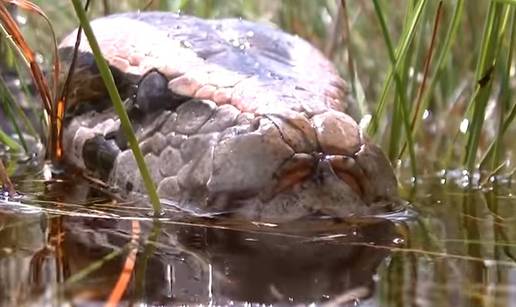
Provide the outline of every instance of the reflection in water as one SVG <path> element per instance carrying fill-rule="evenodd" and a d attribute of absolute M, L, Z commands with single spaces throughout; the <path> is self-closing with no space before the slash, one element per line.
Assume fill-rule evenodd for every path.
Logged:
<path fill-rule="evenodd" d="M 392 305 L 407 306 L 416 304 L 422 306 L 516 306 L 516 264 L 513 252 L 516 240 L 514 219 L 515 209 L 514 189 L 510 180 L 501 178 L 495 185 L 484 185 L 481 189 L 464 187 L 462 177 L 452 178 L 426 178 L 413 197 L 420 216 L 415 223 L 410 223 L 409 238 L 405 248 L 393 253 L 388 266 L 379 268 L 379 274 L 383 280 L 380 284 L 380 296 Z"/>
<path fill-rule="evenodd" d="M 233 302 L 286 303 L 324 302 L 337 299 L 350 301 L 368 297 L 372 294 L 373 276 L 379 263 L 388 253 L 387 249 L 355 244 L 361 242 L 386 246 L 393 245 L 396 234 L 394 224 L 385 219 L 373 219 L 352 223 L 337 221 L 308 221 L 287 227 L 288 231 L 279 227 L 253 226 L 225 229 L 213 225 L 191 226 L 165 222 L 153 224 L 149 221 L 138 221 L 141 230 L 138 256 L 124 300 L 133 303 L 142 301 L 151 304 L 211 303 L 224 305 Z M 16 271 L 27 271 L 26 274 L 0 275 L 0 279 L 10 287 L 3 287 L 3 297 L 10 297 L 12 302 L 22 302 L 36 298 L 36 303 L 53 303 L 69 300 L 77 304 L 105 301 L 112 291 L 125 263 L 131 235 L 135 224 L 134 220 L 121 220 L 60 216 L 50 220 L 50 228 L 63 227 L 53 234 L 54 247 L 45 248 L 36 244 L 30 248 L 25 261 L 16 263 L 2 262 L 2 273 L 9 264 Z M 10 259 L 20 259 L 22 251 L 18 250 Z M 84 274 L 85 267 L 89 272 L 84 278 L 77 278 L 77 274 Z M 15 292 L 23 289 L 23 297 L 16 297 Z M 63 282 L 71 278 L 77 281 L 71 283 Z M 91 270 L 92 264 L 96 265 L 98 269 Z M 102 262 L 107 256 L 113 258 Z M 42 239 L 40 233 L 35 238 Z"/>
<path fill-rule="evenodd" d="M 200 303 L 221 305 L 246 303 L 352 303 L 374 296 L 373 277 L 378 266 L 400 240 L 394 223 L 384 218 L 371 218 L 342 221 L 333 219 L 315 218 L 282 225 L 262 224 L 231 220 L 187 217 L 179 218 L 177 213 L 169 209 L 164 215 L 177 218 L 154 221 L 146 216 L 148 210 L 134 204 L 112 204 L 104 194 L 90 188 L 88 183 L 68 180 L 40 181 L 15 178 L 19 189 L 27 195 L 35 195 L 18 201 L 0 200 L 0 306 L 34 305 L 39 306 L 55 306 L 69 303 L 81 306 L 100 304 L 112 299 L 119 291 L 121 302 L 167 305 Z M 128 282 L 127 287 L 120 285 L 125 277 Z"/>
<path fill-rule="evenodd" d="M 131 204 L 110 204 L 100 193 L 93 198 L 86 185 L 56 181 L 43 183 L 35 181 L 25 186 L 23 181 L 17 180 L 23 190 L 39 197 L 11 203 L 0 200 L 0 306 L 72 304 L 78 306 L 104 303 L 121 288 L 122 302 L 170 305 L 193 303 L 224 305 L 248 302 L 272 303 L 277 305 L 318 303 L 332 305 L 353 304 L 359 301 L 367 305 L 400 306 L 516 306 L 516 265 L 514 251 L 516 239 L 514 190 L 509 180 L 487 189 L 466 190 L 452 181 L 442 184 L 442 178 L 427 178 L 412 197 L 417 215 L 410 216 L 402 214 L 385 217 L 343 221 L 319 218 L 282 225 L 254 224 L 248 222 L 185 217 L 154 222 L 146 216 L 147 211 Z M 82 205 L 86 194 L 90 199 L 90 205 Z M 125 278 L 128 282 L 127 287 L 117 288 Z M 175 216 L 174 211 L 166 211 L 167 217 Z M 133 267 L 131 255 L 135 256 Z"/>

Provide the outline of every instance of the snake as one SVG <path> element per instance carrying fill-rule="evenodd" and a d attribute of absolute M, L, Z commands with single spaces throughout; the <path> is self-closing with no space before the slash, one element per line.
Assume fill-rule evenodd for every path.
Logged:
<path fill-rule="evenodd" d="M 355 104 L 351 97 L 348 83 L 344 81 L 333 64 L 318 50 L 302 38 L 285 32 L 272 25 L 248 21 L 239 18 L 207 19 L 166 12 L 136 12 L 110 15 L 90 21 L 104 59 L 108 63 L 161 201 L 194 212 L 227 214 L 255 220 L 270 221 L 285 221 L 311 216 L 345 217 L 370 215 L 391 210 L 398 199 L 397 180 L 390 162 L 380 148 L 369 140 L 350 113 Z M 64 121 L 63 144 L 66 162 L 114 188 L 122 198 L 145 198 L 146 190 L 134 157 L 96 65 L 93 53 L 87 39 L 82 39 L 79 44 L 72 77 L 68 86 L 68 105 Z M 71 66 L 77 37 L 77 29 L 63 38 L 59 46 L 60 59 L 64 67 Z"/>

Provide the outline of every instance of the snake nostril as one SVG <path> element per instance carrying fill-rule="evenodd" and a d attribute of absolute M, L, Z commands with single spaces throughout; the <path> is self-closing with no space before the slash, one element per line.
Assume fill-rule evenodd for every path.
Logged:
<path fill-rule="evenodd" d="M 328 160 L 326 160 L 324 156 L 320 156 L 316 158 L 317 163 L 314 170 L 313 174 L 313 178 L 314 182 L 320 185 L 324 184 L 325 181 L 327 177 L 332 175 L 335 173 L 334 172 Z"/>

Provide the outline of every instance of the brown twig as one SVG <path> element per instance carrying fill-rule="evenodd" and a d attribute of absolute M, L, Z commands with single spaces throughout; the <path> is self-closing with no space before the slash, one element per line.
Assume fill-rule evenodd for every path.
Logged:
<path fill-rule="evenodd" d="M 426 86 L 426 83 L 428 79 L 428 75 L 431 61 L 435 45 L 435 42 L 441 18 L 442 12 L 442 6 L 443 2 L 441 0 L 438 5 L 437 11 L 434 23 L 433 31 L 429 49 L 425 59 L 423 79 L 418 91 L 415 113 L 411 124 L 411 130 L 413 130 L 417 119 L 417 115 L 421 107 L 421 103 L 423 94 Z"/>
<path fill-rule="evenodd" d="M 148 1 L 141 10 L 144 11 L 148 10 L 152 5 L 154 1 L 152 0 L 148 0 Z"/>
<path fill-rule="evenodd" d="M 50 139 L 47 153 L 53 161 L 60 160 L 60 151 L 52 149 L 61 148 L 61 144 L 60 139 L 55 138 L 60 134 L 54 132 L 59 130 L 61 123 L 55 116 L 60 112 L 59 108 L 54 108 L 53 103 L 58 100 L 58 96 L 57 85 L 60 68 L 60 64 L 57 48 L 57 40 L 50 21 L 44 12 L 36 5 L 30 1 L 26 0 L 0 0 L 0 19 L 4 24 L 7 31 L 21 52 L 22 56 L 28 63 L 33 80 L 42 99 L 44 108 L 48 117 L 49 126 L 48 128 Z M 6 3 L 15 5 L 32 13 L 38 14 L 46 21 L 49 26 L 51 35 L 54 45 L 53 80 L 53 96 L 48 85 L 46 78 L 43 74 L 36 60 L 35 54 L 26 41 L 19 27 L 6 7 Z"/>
<path fill-rule="evenodd" d="M 57 101 L 55 110 L 53 116 L 56 122 L 55 129 L 52 131 L 55 142 L 53 144 L 53 153 L 52 158 L 54 164 L 59 163 L 62 159 L 63 155 L 62 142 L 62 137 L 63 121 L 66 108 L 66 101 L 68 94 L 70 85 L 75 69 L 78 52 L 81 41 L 82 32 L 82 28 L 80 25 L 77 30 L 77 34 L 74 49 L 70 66 L 63 87 L 62 91 Z M 87 0 L 85 6 L 85 11 L 87 11 L 90 4 L 90 0 Z"/>
<path fill-rule="evenodd" d="M 60 66 L 59 57 L 57 49 L 57 39 L 50 20 L 43 10 L 35 4 L 30 1 L 24 0 L 2 0 L 15 5 L 19 7 L 32 13 L 34 12 L 43 18 L 49 27 L 54 49 L 53 72 L 52 77 L 53 75 L 54 83 L 53 85 L 54 101 L 57 97 L 57 87 L 58 85 L 56 81 L 59 75 L 60 70 Z"/>
<path fill-rule="evenodd" d="M 111 9 L 109 3 L 109 2 L 110 1 L 106 0 L 101 1 L 103 2 L 103 12 L 104 16 L 110 15 L 111 13 Z M 89 4 L 89 0 L 86 5 L 86 8 Z"/>
<path fill-rule="evenodd" d="M 118 279 L 105 305 L 107 307 L 115 307 L 119 305 L 120 301 L 128 287 L 129 282 L 133 273 L 135 267 L 136 257 L 138 250 L 138 241 L 140 238 L 141 229 L 139 221 L 134 220 L 132 223 L 132 235 L 130 243 L 130 250 Z"/>
<path fill-rule="evenodd" d="M 5 167 L 1 159 L 0 160 L 0 182 L 2 185 L 4 189 L 6 189 L 10 196 L 12 196 L 16 194 L 16 191 L 14 186 L 8 175 Z"/>
<path fill-rule="evenodd" d="M 442 14 L 442 9 L 443 1 L 441 0 L 438 5 L 437 12 L 435 17 L 433 29 L 432 36 L 430 44 L 425 60 L 423 73 L 423 77 L 421 85 L 418 90 L 414 115 L 411 122 L 411 127 L 410 131 L 414 131 L 415 126 L 421 106 L 423 94 L 426 87 L 426 83 L 428 79 L 430 65 L 435 45 L 438 30 Z M 401 151 L 400 152 L 399 157 L 402 157 L 408 143 L 405 142 Z"/>
<path fill-rule="evenodd" d="M 51 115 L 52 105 L 52 101 L 48 85 L 44 76 L 36 61 L 34 53 L 27 43 L 14 19 L 12 17 L 2 1 L 0 3 L 0 18 L 4 24 L 8 32 L 12 37 L 17 46 L 19 47 L 27 61 L 39 92 L 43 101 L 46 111 Z"/>

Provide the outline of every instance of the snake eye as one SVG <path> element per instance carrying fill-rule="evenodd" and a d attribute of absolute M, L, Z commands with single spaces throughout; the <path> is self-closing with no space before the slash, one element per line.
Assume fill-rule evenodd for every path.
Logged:
<path fill-rule="evenodd" d="M 178 95 L 170 91 L 168 87 L 168 79 L 161 73 L 156 70 L 151 70 L 142 77 L 138 84 L 135 99 L 135 106 L 145 113 L 150 113 L 148 112 L 165 109 L 173 110 L 182 103 L 191 98 L 179 95 Z"/>

